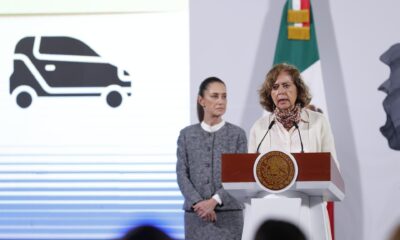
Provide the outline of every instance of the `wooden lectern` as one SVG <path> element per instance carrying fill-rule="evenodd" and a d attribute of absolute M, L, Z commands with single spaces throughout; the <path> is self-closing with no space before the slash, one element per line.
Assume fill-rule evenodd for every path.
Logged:
<path fill-rule="evenodd" d="M 253 170 L 254 164 L 259 154 L 223 154 L 221 167 L 223 187 L 232 195 L 244 203 L 246 207 L 244 211 L 245 218 L 245 222 L 242 240 L 252 240 L 256 231 L 261 223 L 268 219 L 277 219 L 286 220 L 298 225 L 306 234 L 310 240 L 331 240 L 329 222 L 324 201 L 339 201 L 343 200 L 345 191 L 343 179 L 330 153 L 292 153 L 297 163 L 298 169 L 298 173 L 296 181 L 290 188 L 283 192 L 278 194 L 272 194 L 267 192 L 257 183 L 253 174 Z"/>

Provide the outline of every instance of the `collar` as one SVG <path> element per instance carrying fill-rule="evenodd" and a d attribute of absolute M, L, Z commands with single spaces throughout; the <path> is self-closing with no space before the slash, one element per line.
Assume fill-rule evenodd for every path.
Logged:
<path fill-rule="evenodd" d="M 226 122 L 223 119 L 221 122 L 213 126 L 208 125 L 208 124 L 203 121 L 202 123 L 201 121 L 201 125 L 202 129 L 206 131 L 206 132 L 210 132 L 210 133 L 218 131 L 218 130 L 224 126 Z"/>

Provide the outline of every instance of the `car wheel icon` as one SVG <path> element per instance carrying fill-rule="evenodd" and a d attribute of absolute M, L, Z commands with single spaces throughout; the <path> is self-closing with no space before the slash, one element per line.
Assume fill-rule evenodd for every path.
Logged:
<path fill-rule="evenodd" d="M 18 87 L 12 92 L 12 95 L 14 98 L 18 106 L 22 108 L 27 108 L 31 105 L 33 101 L 37 96 L 37 95 L 34 89 L 29 86 L 23 85 Z"/>
<path fill-rule="evenodd" d="M 32 97 L 28 92 L 24 91 L 22 92 L 21 92 L 17 95 L 16 100 L 17 104 L 22 108 L 26 108 L 30 106 L 32 102 Z"/>
<path fill-rule="evenodd" d="M 117 91 L 112 91 L 108 93 L 106 97 L 106 100 L 109 106 L 114 107 L 114 108 L 120 106 L 122 102 L 122 95 Z"/>

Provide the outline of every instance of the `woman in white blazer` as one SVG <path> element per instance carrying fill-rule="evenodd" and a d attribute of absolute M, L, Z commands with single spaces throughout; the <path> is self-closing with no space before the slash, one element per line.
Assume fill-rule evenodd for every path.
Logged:
<path fill-rule="evenodd" d="M 259 91 L 260 105 L 271 114 L 262 117 L 255 122 L 250 131 L 249 142 L 248 149 L 250 153 L 265 153 L 274 150 L 278 150 L 289 153 L 310 152 L 330 152 L 335 160 L 338 168 L 339 166 L 336 156 L 336 152 L 333 137 L 329 123 L 326 117 L 321 113 L 307 109 L 311 99 L 311 95 L 307 86 L 303 80 L 298 69 L 291 65 L 284 63 L 276 65 L 269 71 L 263 84 Z M 326 224 L 326 234 L 330 235 L 329 224 Z M 325 213 L 325 222 L 329 223 L 329 219 Z M 326 213 L 325 203 L 321 202 L 321 207 L 325 208 Z"/>
<path fill-rule="evenodd" d="M 304 82 L 297 67 L 283 63 L 274 66 L 269 72 L 259 92 L 260 98 L 260 105 L 271 114 L 262 117 L 255 122 L 250 131 L 248 151 L 251 153 L 264 153 L 273 150 L 280 150 L 291 153 L 296 152 L 330 152 L 335 160 L 338 167 L 340 167 L 336 159 L 336 153 L 334 141 L 329 122 L 325 116 L 318 112 L 312 111 L 306 108 L 309 104 L 311 100 L 311 95 L 307 86 Z"/>

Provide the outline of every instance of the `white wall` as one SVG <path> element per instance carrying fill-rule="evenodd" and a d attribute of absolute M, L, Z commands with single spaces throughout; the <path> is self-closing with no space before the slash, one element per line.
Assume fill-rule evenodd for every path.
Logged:
<path fill-rule="evenodd" d="M 400 208 L 395 205 L 400 197 L 400 152 L 389 149 L 387 142 L 379 131 L 380 126 L 385 125 L 386 117 L 381 104 L 386 94 L 377 91 L 378 86 L 389 77 L 389 68 L 379 61 L 379 56 L 393 44 L 400 41 L 398 10 L 400 9 L 400 1 L 384 0 L 378 2 L 371 0 L 353 2 L 342 0 L 321 1 L 313 0 L 313 8 L 330 119 L 335 137 L 339 159 L 346 184 L 346 197 L 343 202 L 336 204 L 335 215 L 336 239 L 364 239 L 368 240 L 385 239 L 396 224 L 400 222 Z M 190 1 L 191 75 L 192 122 L 196 122 L 194 105 L 198 85 L 206 77 L 213 75 L 223 78 L 228 86 L 229 107 L 224 119 L 240 125 L 247 131 L 255 120 L 263 113 L 258 103 L 257 91 L 272 63 L 282 9 L 286 0 L 193 0 Z"/>
<path fill-rule="evenodd" d="M 364 239 L 385 239 L 396 223 L 400 223 L 400 208 L 396 206 L 400 198 L 400 180 L 399 176 L 400 164 L 400 152 L 389 149 L 386 139 L 379 133 L 379 128 L 385 124 L 386 117 L 382 107 L 382 102 L 385 96 L 383 92 L 377 91 L 378 86 L 389 77 L 389 68 L 379 60 L 379 56 L 393 44 L 400 41 L 400 31 L 398 31 L 398 11 L 400 7 L 400 1 L 388 0 L 378 2 L 370 0 L 361 3 L 342 1 L 330 1 L 331 11 L 339 54 L 339 59 L 342 70 L 348 107 L 350 112 L 352 130 L 355 141 L 356 151 L 361 179 L 361 184 L 363 211 L 363 225 Z"/>

